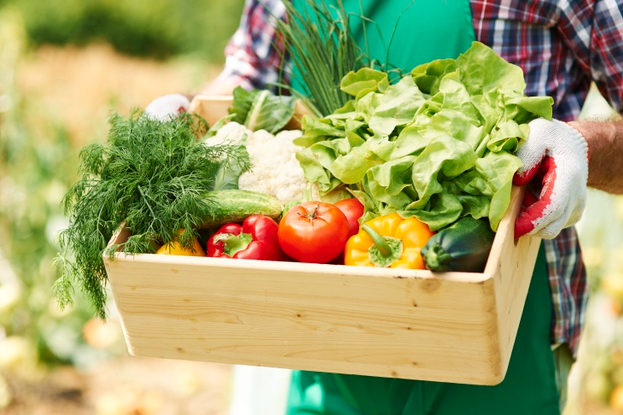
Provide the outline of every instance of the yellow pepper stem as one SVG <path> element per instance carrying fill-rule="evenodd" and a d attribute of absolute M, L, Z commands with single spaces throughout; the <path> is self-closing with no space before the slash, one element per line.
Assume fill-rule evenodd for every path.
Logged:
<path fill-rule="evenodd" d="M 362 227 L 370 237 L 372 239 L 380 254 L 385 257 L 389 256 L 391 252 L 390 248 L 385 238 L 368 225 L 364 224 Z"/>
<path fill-rule="evenodd" d="M 368 253 L 371 263 L 379 267 L 387 267 L 396 261 L 399 260 L 402 255 L 403 247 L 402 241 L 393 237 L 381 236 L 378 232 L 365 223 L 362 228 L 370 237 L 374 243 L 368 250 Z"/>

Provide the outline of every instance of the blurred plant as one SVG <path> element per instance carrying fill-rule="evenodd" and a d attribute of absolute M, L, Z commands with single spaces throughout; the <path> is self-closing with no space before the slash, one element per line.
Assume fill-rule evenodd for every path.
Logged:
<path fill-rule="evenodd" d="M 238 26 L 244 0 L 223 1 L 177 0 L 57 0 L 49 2 L 43 2 L 39 0 L 3 0 L 4 4 L 15 4 L 23 14 L 28 38 L 33 45 L 52 44 L 61 45 L 68 44 L 83 45 L 96 41 L 108 42 L 121 52 L 132 55 L 165 58 L 181 54 L 195 54 L 214 62 L 222 62 L 225 44 Z"/>
<path fill-rule="evenodd" d="M 54 242 L 57 230 L 66 224 L 60 208 L 60 201 L 75 177 L 75 151 L 71 146 L 64 128 L 40 113 L 38 131 L 45 130 L 51 133 L 44 136 L 34 133 L 34 127 L 24 120 L 24 115 L 32 110 L 29 102 L 20 97 L 15 85 L 15 77 L 26 43 L 20 14 L 13 8 L 5 8 L 0 11 L 0 102 L 4 103 L 0 108 L 0 236 L 0 315 L 0 369 L 4 372 L 35 371 L 39 364 L 83 364 L 100 353 L 87 346 L 81 330 L 91 314 L 86 304 L 79 303 L 61 315 L 51 294 L 51 285 L 58 276 L 52 262 L 58 248 Z"/>
<path fill-rule="evenodd" d="M 600 191 L 589 189 L 587 205 L 582 219 L 578 226 L 583 255 L 587 268 L 590 292 L 585 328 L 581 342 L 579 355 L 572 383 L 575 390 L 570 390 L 568 409 L 564 415 L 607 415 L 623 413 L 623 263 L 621 259 L 623 252 L 623 196 L 614 196 Z M 583 119 L 616 119 L 620 116 L 611 108 L 593 86 L 581 115 Z"/>

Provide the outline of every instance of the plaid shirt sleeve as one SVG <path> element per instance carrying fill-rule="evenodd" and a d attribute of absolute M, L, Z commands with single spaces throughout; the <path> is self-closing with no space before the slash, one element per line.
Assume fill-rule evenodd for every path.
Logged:
<path fill-rule="evenodd" d="M 622 5 L 618 0 L 580 0 L 576 1 L 550 0 L 471 0 L 474 27 L 477 39 L 490 46 L 505 59 L 518 65 L 523 69 L 527 84 L 526 95 L 548 95 L 554 98 L 554 117 L 567 122 L 578 117 L 592 81 L 598 86 L 602 94 L 619 113 L 623 111 L 623 27 Z"/>
<path fill-rule="evenodd" d="M 576 60 L 582 69 L 597 86 L 602 94 L 618 112 L 623 112 L 623 6 L 620 1 L 612 0 L 583 0 L 574 2 L 565 2 L 566 7 L 562 8 L 564 13 L 560 21 L 559 32 L 570 49 L 574 52 Z"/>
<path fill-rule="evenodd" d="M 289 83 L 288 74 L 281 70 L 284 59 L 284 47 L 275 29 L 274 19 L 284 19 L 286 11 L 284 5 L 280 0 L 265 0 L 261 2 L 254 0 L 246 0 L 240 25 L 230 40 L 225 50 L 225 65 L 216 82 L 225 78 L 246 89 L 269 89 L 276 93 L 276 88 L 271 83 L 281 82 L 287 84 Z"/>
<path fill-rule="evenodd" d="M 596 83 L 602 94 L 619 113 L 623 111 L 623 5 L 618 0 L 582 0 L 574 1 L 552 0 L 471 0 L 474 29 L 478 40 L 492 47 L 500 56 L 522 68 L 526 82 L 526 95 L 548 95 L 554 98 L 554 118 L 566 121 L 577 119 L 592 81 Z M 553 314 L 551 335 L 553 343 L 567 343 L 575 356 L 577 351 L 580 335 L 584 324 L 588 294 L 587 276 L 575 227 L 564 230 L 555 240 L 544 240 L 549 279 L 552 295 Z"/>
<path fill-rule="evenodd" d="M 588 284 L 586 272 L 575 227 L 571 227 L 562 231 L 557 238 L 550 240 L 543 240 L 545 251 L 550 286 L 552 298 L 552 315 L 551 338 L 552 344 L 568 344 L 573 355 L 577 356 L 578 348 L 582 330 L 585 320 L 586 309 L 588 298 Z"/>

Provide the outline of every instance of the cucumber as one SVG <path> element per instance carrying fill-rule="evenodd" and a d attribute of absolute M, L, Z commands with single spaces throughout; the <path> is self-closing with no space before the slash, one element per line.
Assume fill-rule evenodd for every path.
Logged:
<path fill-rule="evenodd" d="M 487 219 L 476 219 L 468 215 L 436 233 L 428 240 L 421 253 L 427 269 L 436 272 L 456 271 L 463 272 L 483 272 L 495 235 Z"/>
<path fill-rule="evenodd" d="M 272 196 L 267 194 L 247 190 L 233 189 L 224 189 L 209 192 L 209 196 L 211 208 L 209 216 L 205 217 L 200 228 L 204 229 L 216 227 L 228 223 L 240 223 L 247 217 L 256 214 L 261 214 L 276 220 L 282 215 L 283 207 L 279 200 Z"/>

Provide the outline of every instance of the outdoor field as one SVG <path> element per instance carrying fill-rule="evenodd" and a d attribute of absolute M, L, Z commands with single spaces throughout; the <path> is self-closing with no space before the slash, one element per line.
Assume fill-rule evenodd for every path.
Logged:
<path fill-rule="evenodd" d="M 228 415 L 234 403 L 234 367 L 225 364 L 130 357 L 112 300 L 107 322 L 98 319 L 80 291 L 75 291 L 75 305 L 60 310 L 51 288 L 60 274 L 54 262 L 59 250 L 55 235 L 68 224 L 60 205 L 65 194 L 79 176 L 79 151 L 88 144 L 105 142 L 111 114 L 129 115 L 134 109 L 143 109 L 152 99 L 171 92 L 191 93 L 218 75 L 223 63 L 223 48 L 239 23 L 243 2 L 145 1 L 96 1 L 101 9 L 86 10 L 79 0 L 65 0 L 39 9 L 34 1 L 0 1 L 0 414 L 14 415 Z M 623 199 L 590 189 L 587 208 L 578 226 L 591 288 L 588 317 L 579 359 L 570 377 L 568 405 L 564 415 L 623 415 L 623 225 Z M 593 91 L 581 115 L 586 118 L 616 117 L 599 94 Z M 82 26 L 96 23 L 98 15 L 109 28 L 89 38 Z M 175 15 L 170 13 L 173 4 L 181 5 Z M 212 19 L 203 26 L 200 19 Z M 73 37 L 67 27 L 76 29 Z M 133 36 L 137 44 L 128 45 Z M 93 19 L 89 24 L 79 19 Z"/>

